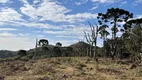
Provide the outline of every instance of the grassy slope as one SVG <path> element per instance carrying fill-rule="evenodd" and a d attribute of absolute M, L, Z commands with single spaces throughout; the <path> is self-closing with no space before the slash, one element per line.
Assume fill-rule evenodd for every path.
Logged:
<path fill-rule="evenodd" d="M 138 67 L 135 69 L 130 69 L 130 66 L 132 65 L 118 64 L 113 61 L 105 59 L 100 59 L 99 61 L 98 70 L 94 69 L 96 68 L 94 61 L 89 58 L 85 57 L 81 58 L 77 57 L 66 57 L 62 58 L 51 58 L 35 60 L 25 61 L 12 61 L 0 62 L 0 78 L 4 76 L 5 80 L 142 80 L 142 67 Z"/>

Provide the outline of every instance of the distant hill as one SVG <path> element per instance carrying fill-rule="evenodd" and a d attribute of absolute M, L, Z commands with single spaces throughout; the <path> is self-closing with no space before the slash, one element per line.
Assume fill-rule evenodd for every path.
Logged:
<path fill-rule="evenodd" d="M 3 50 L 0 50 L 0 58 L 3 58 L 12 57 L 16 55 L 16 51 Z"/>
<path fill-rule="evenodd" d="M 87 56 L 87 47 L 89 50 L 90 45 L 82 41 L 78 42 L 69 46 L 70 47 L 72 47 L 75 55 L 78 56 Z"/>
<path fill-rule="evenodd" d="M 75 48 L 86 48 L 90 47 L 90 45 L 82 41 L 78 42 L 74 44 L 70 45 L 70 47 Z"/>

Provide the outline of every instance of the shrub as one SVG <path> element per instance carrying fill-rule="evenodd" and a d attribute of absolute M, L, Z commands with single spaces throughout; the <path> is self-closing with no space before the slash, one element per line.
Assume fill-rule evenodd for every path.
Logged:
<path fill-rule="evenodd" d="M 19 50 L 18 53 L 19 56 L 26 56 L 27 54 L 26 50 Z"/>

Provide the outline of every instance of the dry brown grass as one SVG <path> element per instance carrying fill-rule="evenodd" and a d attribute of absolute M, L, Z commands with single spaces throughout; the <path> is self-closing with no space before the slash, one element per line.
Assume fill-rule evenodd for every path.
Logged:
<path fill-rule="evenodd" d="M 131 65 L 129 64 L 119 64 L 115 61 L 114 61 L 107 59 L 100 59 L 99 61 L 98 68 L 96 71 L 96 66 L 95 61 L 87 57 L 79 58 L 81 57 L 60 57 L 58 58 L 51 58 L 35 60 L 23 61 L 12 61 L 0 62 L 0 78 L 4 78 L 4 80 L 142 80 L 142 67 L 140 66 L 134 69 L 130 69 Z"/>

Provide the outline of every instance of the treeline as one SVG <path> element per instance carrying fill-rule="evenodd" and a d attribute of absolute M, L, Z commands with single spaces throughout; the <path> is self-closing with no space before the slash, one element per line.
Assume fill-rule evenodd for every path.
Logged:
<path fill-rule="evenodd" d="M 16 60 L 14 59 L 27 59 L 25 60 L 32 59 L 44 58 L 55 57 L 75 57 L 88 56 L 88 50 L 90 45 L 82 41 L 79 42 L 66 47 L 63 47 L 61 43 L 59 42 L 58 42 L 54 45 L 50 45 L 48 40 L 46 39 L 41 39 L 38 41 L 37 39 L 36 46 L 34 49 L 26 50 L 28 51 L 24 50 L 21 50 L 17 51 L 12 54 L 12 51 L 9 51 L 9 54 L 8 54 L 5 52 L 4 52 L 0 51 L 1 52 L 2 52 L 3 55 L 7 55 L 8 56 L 2 57 L 0 54 L 1 58 L 5 58 Z"/>
<path fill-rule="evenodd" d="M 90 45 L 82 41 L 79 42 L 66 47 L 62 47 L 62 44 L 59 42 L 56 43 L 56 45 L 50 45 L 48 44 L 48 40 L 44 39 L 42 39 L 38 41 L 36 47 L 37 48 L 31 49 L 28 51 L 23 50 L 19 50 L 17 53 L 17 56 L 27 58 L 40 58 L 55 57 L 75 57 L 88 56 L 89 51 L 88 50 Z"/>

